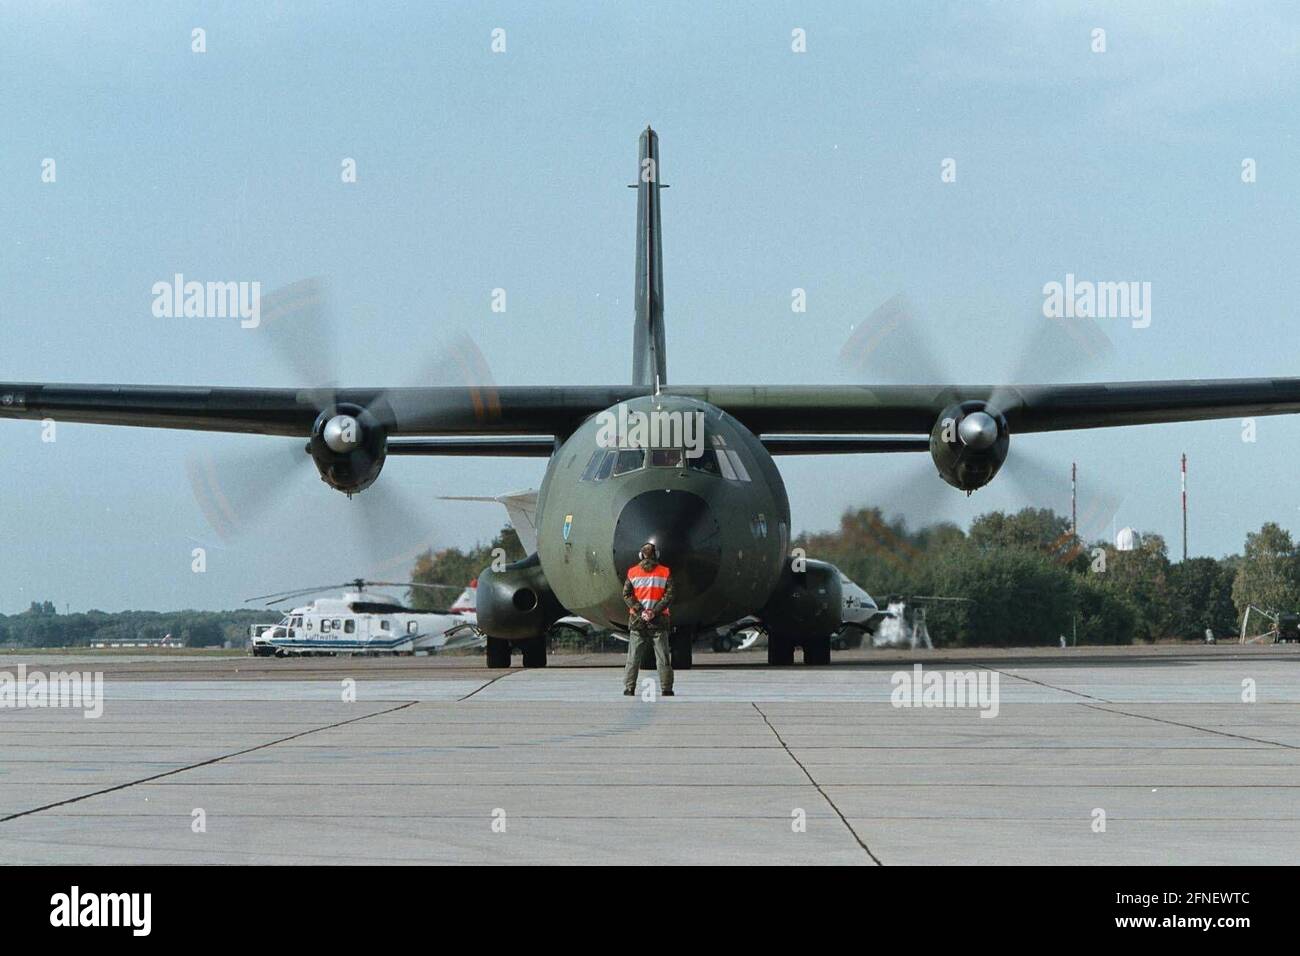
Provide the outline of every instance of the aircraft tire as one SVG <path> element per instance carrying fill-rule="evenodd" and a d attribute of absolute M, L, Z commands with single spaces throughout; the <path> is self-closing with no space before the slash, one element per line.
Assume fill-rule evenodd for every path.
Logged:
<path fill-rule="evenodd" d="M 842 626 L 835 636 L 839 646 L 834 648 L 840 650 L 852 649 L 862 647 L 865 641 L 866 633 L 864 628 L 856 624 L 849 623 Z"/>
<path fill-rule="evenodd" d="M 673 630 L 670 635 L 670 660 L 673 670 L 687 670 L 692 669 L 692 657 L 694 633 L 688 630 L 679 631 Z"/>
<path fill-rule="evenodd" d="M 794 662 L 794 642 L 786 635 L 773 631 L 768 634 L 768 666 L 791 666 Z"/>
<path fill-rule="evenodd" d="M 806 665 L 824 666 L 830 664 L 831 654 L 831 640 L 829 634 L 817 637 L 806 638 L 803 643 L 803 660 Z"/>
<path fill-rule="evenodd" d="M 545 634 L 521 642 L 523 662 L 524 668 L 537 668 L 547 666 L 547 640 Z"/>
<path fill-rule="evenodd" d="M 509 668 L 511 664 L 511 646 L 509 641 L 500 638 L 486 637 L 486 645 L 487 667 L 492 668 Z"/>

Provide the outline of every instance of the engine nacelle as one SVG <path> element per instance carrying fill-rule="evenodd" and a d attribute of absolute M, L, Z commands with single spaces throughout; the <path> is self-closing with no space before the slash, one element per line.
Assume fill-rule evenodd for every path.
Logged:
<path fill-rule="evenodd" d="M 799 564 L 802 570 L 795 570 L 795 560 L 787 560 L 775 590 L 765 606 L 758 615 L 770 632 L 811 636 L 830 635 L 841 627 L 843 599 L 840 573 L 836 567 L 826 562 L 803 558 Z"/>
<path fill-rule="evenodd" d="M 487 636 L 517 641 L 538 637 L 567 612 L 559 603 L 545 577 L 536 553 L 497 572 L 490 568 L 479 574 L 476 595 L 477 625 Z"/>
<path fill-rule="evenodd" d="M 386 431 L 372 413 L 356 405 L 341 404 L 322 411 L 314 423 L 307 449 L 317 467 L 323 481 L 335 489 L 350 495 L 368 488 L 379 476 L 386 457 Z"/>
<path fill-rule="evenodd" d="M 985 485 L 995 476 L 1007 457 L 1009 446 L 1009 431 L 1005 417 L 996 409 L 982 401 L 966 401 L 949 407 L 941 414 L 930 435 L 930 452 L 940 475 L 946 483 L 969 493 Z"/>

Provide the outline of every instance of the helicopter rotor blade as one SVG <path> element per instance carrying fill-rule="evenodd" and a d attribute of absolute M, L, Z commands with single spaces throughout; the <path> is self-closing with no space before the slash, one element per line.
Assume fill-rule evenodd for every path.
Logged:
<path fill-rule="evenodd" d="M 265 600 L 273 600 L 277 603 L 282 600 L 309 594 L 340 589 L 348 586 L 355 582 L 346 582 L 344 583 L 294 589 L 287 591 L 274 592 L 245 599 L 245 603 L 252 603 Z"/>

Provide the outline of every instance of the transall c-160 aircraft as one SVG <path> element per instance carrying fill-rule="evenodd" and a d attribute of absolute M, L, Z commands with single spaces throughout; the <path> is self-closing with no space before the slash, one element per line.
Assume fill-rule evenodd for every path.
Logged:
<path fill-rule="evenodd" d="M 324 483 L 348 495 L 363 493 L 378 479 L 389 455 L 474 455 L 539 457 L 548 460 L 537 500 L 538 548 L 523 561 L 479 575 L 477 609 L 490 667 L 509 667 L 511 646 L 521 646 L 524 666 L 545 666 L 547 626 L 569 613 L 618 629 L 627 626 L 622 583 L 642 544 L 652 540 L 675 577 L 676 597 L 672 610 L 674 666 L 689 667 L 693 632 L 755 615 L 768 631 L 770 664 L 789 665 L 801 645 L 805 664 L 828 663 L 831 637 L 841 624 L 841 583 L 835 568 L 813 560 L 790 561 L 791 508 L 774 456 L 793 454 L 928 452 L 941 479 L 968 494 L 991 481 L 1007 458 L 1012 434 L 1300 412 L 1300 378 L 1030 385 L 669 385 L 666 365 L 658 136 L 649 127 L 640 135 L 637 190 L 635 310 L 631 385 L 603 386 L 272 388 L 0 383 L 0 417 L 261 434 L 302 440 Z M 699 433 L 644 447 L 605 447 L 609 420 L 634 414 L 699 422 Z"/>

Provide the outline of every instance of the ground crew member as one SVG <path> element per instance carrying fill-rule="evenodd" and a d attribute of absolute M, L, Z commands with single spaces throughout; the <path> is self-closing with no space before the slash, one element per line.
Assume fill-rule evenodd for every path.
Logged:
<path fill-rule="evenodd" d="M 670 609 L 673 598 L 673 585 L 670 569 L 659 562 L 655 544 L 648 542 L 639 549 L 640 561 L 629 569 L 623 591 L 623 598 L 629 609 L 629 647 L 624 679 L 624 694 L 631 697 L 635 692 L 642 648 L 647 639 L 653 642 L 660 687 L 663 696 L 673 696 L 673 674 L 669 654 Z"/>

